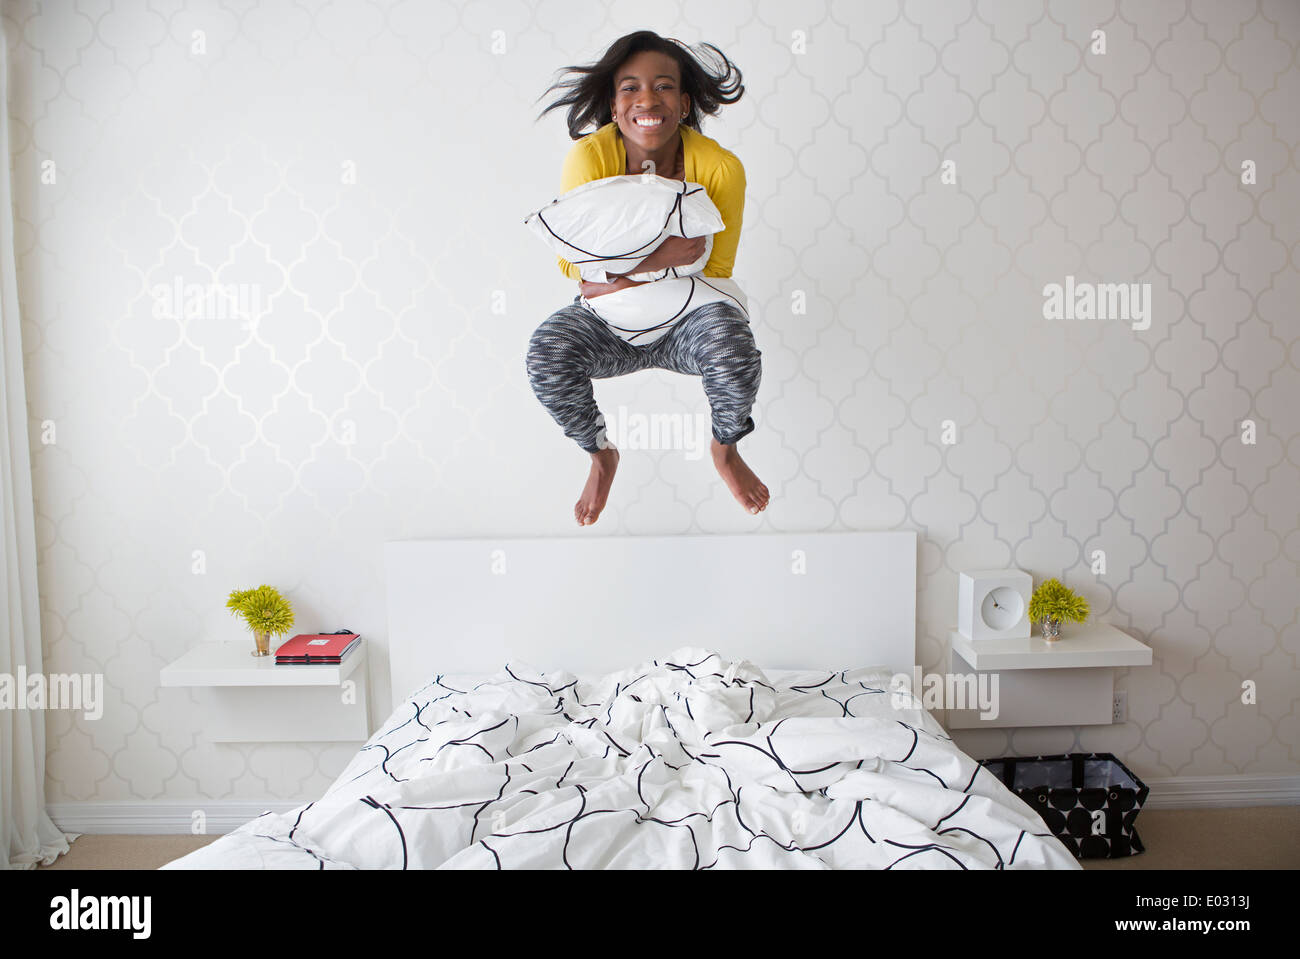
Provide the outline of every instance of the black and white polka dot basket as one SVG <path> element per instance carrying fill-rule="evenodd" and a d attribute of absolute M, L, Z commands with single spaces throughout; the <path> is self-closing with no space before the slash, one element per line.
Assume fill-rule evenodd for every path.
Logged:
<path fill-rule="evenodd" d="M 1078 858 L 1119 858 L 1143 852 L 1144 848 L 1135 829 L 1135 820 L 1149 793 L 1149 788 L 1111 753 L 1080 753 L 1027 758 L 1005 757 L 980 761 L 986 768 L 1040 815 L 1053 834 Z"/>

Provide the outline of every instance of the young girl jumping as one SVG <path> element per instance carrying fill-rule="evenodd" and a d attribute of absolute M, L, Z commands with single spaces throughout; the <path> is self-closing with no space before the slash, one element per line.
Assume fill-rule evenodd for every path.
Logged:
<path fill-rule="evenodd" d="M 567 435 L 591 455 L 590 473 L 573 513 L 579 526 L 593 524 L 604 508 L 620 456 L 605 435 L 604 419 L 595 402 L 592 381 L 654 367 L 700 377 L 712 411 L 712 459 L 718 472 L 742 507 L 755 514 L 766 508 L 770 492 L 741 458 L 736 443 L 756 427 L 750 413 L 761 378 L 761 362 L 746 313 L 730 301 L 709 303 L 688 312 L 651 343 L 635 345 L 580 302 L 638 284 L 626 275 L 610 274 L 611 283 L 584 282 L 577 267 L 560 257 L 560 269 L 581 287 L 573 302 L 552 314 L 531 336 L 526 367 L 534 393 Z M 717 234 L 703 277 L 730 277 L 740 237 L 745 184 L 744 167 L 735 155 L 699 131 L 701 113 L 716 114 L 720 105 L 736 102 L 744 92 L 740 72 L 715 46 L 704 44 L 722 57 L 723 68 L 717 77 L 705 70 L 686 46 L 650 31 L 637 31 L 614 42 L 595 65 L 565 67 L 578 76 L 548 87 L 570 89 L 538 115 L 568 105 L 568 132 L 574 143 L 563 163 L 561 193 L 604 177 L 653 172 L 660 176 L 701 184 L 723 217 L 725 229 Z M 705 238 L 670 237 L 629 273 L 642 273 L 691 264 L 704 255 Z M 597 131 L 584 136 L 580 131 L 594 122 Z"/>

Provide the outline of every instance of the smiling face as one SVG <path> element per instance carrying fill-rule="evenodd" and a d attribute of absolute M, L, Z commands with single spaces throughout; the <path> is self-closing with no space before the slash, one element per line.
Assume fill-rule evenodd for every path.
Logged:
<path fill-rule="evenodd" d="M 655 51 L 642 51 L 631 57 L 615 71 L 614 95 L 611 105 L 611 112 L 625 140 L 632 141 L 646 151 L 655 151 L 670 142 L 689 106 L 689 96 L 681 92 L 679 64 L 672 56 Z"/>

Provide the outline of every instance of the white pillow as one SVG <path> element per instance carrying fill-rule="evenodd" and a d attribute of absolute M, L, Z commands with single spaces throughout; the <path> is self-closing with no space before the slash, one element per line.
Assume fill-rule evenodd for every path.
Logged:
<path fill-rule="evenodd" d="M 728 301 L 737 306 L 748 318 L 747 299 L 732 278 L 705 277 L 700 274 L 679 277 L 670 277 L 590 298 L 582 297 L 582 303 L 608 324 L 615 334 L 634 345 L 643 346 L 654 342 L 668 332 L 674 324 L 688 313 L 709 303 Z"/>
<path fill-rule="evenodd" d="M 669 179 L 653 174 L 637 174 L 602 178 L 582 184 L 526 217 L 525 223 L 558 255 L 576 266 L 584 280 L 602 283 L 609 282 L 606 270 L 621 274 L 627 273 L 653 252 L 665 238 L 710 236 L 726 228 L 721 216 L 702 185 Z M 687 267 L 678 267 L 679 275 L 698 271 Z M 707 257 L 698 266 L 702 269 Z"/>
<path fill-rule="evenodd" d="M 582 301 L 622 338 L 639 346 L 654 342 L 685 314 L 706 303 L 729 300 L 746 311 L 745 296 L 730 278 L 704 277 L 700 275 L 711 254 L 714 234 L 726 228 L 721 215 L 701 184 L 668 179 L 654 174 L 636 174 L 603 178 L 582 184 L 526 217 L 525 224 L 557 254 L 575 265 L 585 281 L 609 283 L 607 270 L 647 283 Z M 641 273 L 629 273 L 669 236 L 706 237 L 705 253 L 692 264 Z"/>

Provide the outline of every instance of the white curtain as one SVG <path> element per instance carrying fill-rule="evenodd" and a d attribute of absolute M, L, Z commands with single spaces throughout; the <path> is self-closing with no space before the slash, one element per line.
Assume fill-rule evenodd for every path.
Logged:
<path fill-rule="evenodd" d="M 0 17 L 0 376 L 0 522 L 3 526 L 3 549 L 0 553 L 0 673 L 13 678 L 23 665 L 28 675 L 42 671 L 42 659 L 32 485 L 14 243 L 13 200 L 10 175 L 11 147 L 8 118 L 10 91 L 8 41 L 3 35 L 6 20 Z M 53 862 L 77 835 L 61 833 L 45 811 L 45 713 L 38 710 L 0 708 L 0 855 L 0 867 L 26 869 Z M 15 696 L 25 696 L 25 689 L 14 689 Z"/>

